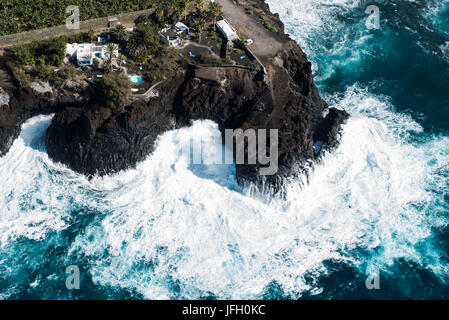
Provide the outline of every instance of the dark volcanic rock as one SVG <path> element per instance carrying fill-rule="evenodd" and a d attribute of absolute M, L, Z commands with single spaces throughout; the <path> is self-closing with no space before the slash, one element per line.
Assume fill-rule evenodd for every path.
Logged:
<path fill-rule="evenodd" d="M 262 164 L 236 166 L 239 183 L 248 180 L 258 182 L 264 181 L 276 186 L 280 178 L 291 175 L 319 156 L 313 146 L 318 142 L 330 149 L 338 145 L 338 136 L 342 123 L 349 117 L 346 112 L 331 108 L 323 118 L 327 105 L 320 97 L 312 76 L 311 64 L 296 43 L 280 32 L 279 39 L 283 39 L 283 48 L 274 56 L 263 60 L 266 71 L 232 67 L 197 67 L 192 65 L 179 69 L 174 77 L 166 81 L 158 87 L 159 97 L 144 101 L 135 101 L 119 112 L 98 106 L 98 101 L 93 101 L 94 92 L 84 93 L 80 99 L 80 93 L 68 95 L 62 92 L 37 96 L 31 89 L 22 89 L 15 92 L 9 104 L 0 111 L 0 150 L 5 152 L 19 132 L 20 124 L 29 117 L 41 113 L 56 113 L 47 133 L 47 152 L 52 159 L 68 165 L 76 171 L 91 176 L 97 174 L 102 175 L 133 167 L 153 152 L 156 138 L 166 131 L 188 125 L 194 119 L 209 119 L 215 121 L 223 134 L 226 129 L 277 129 L 279 134 L 278 149 L 279 170 L 276 175 L 263 177 L 258 174 Z M 277 16 L 270 16 L 281 29 L 282 25 Z M 267 11 L 267 6 L 261 5 Z"/>
<path fill-rule="evenodd" d="M 57 113 L 69 106 L 79 106 L 85 103 L 91 99 L 93 91 L 91 87 L 85 85 L 75 88 L 70 91 L 61 90 L 54 93 L 50 92 L 42 93 L 37 92 L 30 87 L 17 88 L 13 88 L 7 92 L 10 97 L 9 105 L 0 106 L 0 156 L 8 152 L 14 141 L 19 135 L 21 126 L 26 120 L 34 116 L 45 114 Z"/>
<path fill-rule="evenodd" d="M 276 184 L 279 177 L 290 175 L 293 168 L 297 168 L 316 157 L 313 149 L 315 141 L 323 141 L 329 148 L 336 146 L 341 125 L 349 116 L 346 112 L 330 108 L 327 118 L 323 118 L 323 111 L 327 109 L 327 105 L 320 97 L 312 76 L 311 64 L 305 55 L 295 42 L 289 40 L 282 51 L 274 58 L 272 63 L 267 65 L 268 81 L 264 81 L 262 73 L 236 68 L 199 68 L 187 74 L 185 80 L 178 93 L 174 110 L 178 124 L 187 124 L 192 119 L 210 119 L 218 123 L 223 135 L 225 129 L 279 129 L 279 170 L 277 175 L 264 177 L 267 182 Z M 263 166 L 258 163 L 254 165 L 235 165 L 239 182 L 246 180 L 254 181 L 259 180 L 259 168 Z"/>
<path fill-rule="evenodd" d="M 342 111 L 332 108 L 329 111 L 329 112 L 325 118 L 321 121 L 315 132 L 314 137 L 314 141 L 321 141 L 325 142 L 329 149 L 331 149 L 337 146 L 339 142 L 338 138 L 338 134 L 341 128 L 341 126 L 346 120 L 350 116 L 344 111 Z"/>
<path fill-rule="evenodd" d="M 279 177 L 289 175 L 294 164 L 300 164 L 314 158 L 314 142 L 318 140 L 326 142 L 330 146 L 336 145 L 339 128 L 348 115 L 344 112 L 334 109 L 330 110 L 327 117 L 323 119 L 322 113 L 328 107 L 320 97 L 312 79 L 311 66 L 305 55 L 294 42 L 288 42 L 285 48 L 268 67 L 269 76 L 266 81 L 262 72 L 240 68 L 218 67 L 200 67 L 190 66 L 158 88 L 160 96 L 147 102 L 140 101 L 132 104 L 119 113 L 114 113 L 105 108 L 68 109 L 56 115 L 47 132 L 47 147 L 49 155 L 55 160 L 67 164 L 76 171 L 89 175 L 110 173 L 135 166 L 137 162 L 144 160 L 154 149 L 154 143 L 158 135 L 168 130 L 188 125 L 193 119 L 210 119 L 218 123 L 223 134 L 225 129 L 279 129 L 279 171 L 277 175 L 265 177 L 268 182 L 275 183 Z M 262 165 L 237 165 L 237 175 L 240 182 L 247 180 L 256 181 L 260 178 L 258 170 Z"/>
<path fill-rule="evenodd" d="M 47 131 L 47 150 L 50 157 L 55 160 L 67 164 L 76 171 L 91 176 L 96 174 L 103 175 L 132 167 L 149 155 L 153 151 L 155 141 L 158 135 L 164 132 L 175 128 L 175 122 L 167 107 L 171 102 L 163 98 L 157 101 L 153 100 L 149 103 L 137 102 L 127 107 L 121 112 L 113 112 L 109 109 L 94 107 L 79 109 L 69 108 L 56 115 Z"/>

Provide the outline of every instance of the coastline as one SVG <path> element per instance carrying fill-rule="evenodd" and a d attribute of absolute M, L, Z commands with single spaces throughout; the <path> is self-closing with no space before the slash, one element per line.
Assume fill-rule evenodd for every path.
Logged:
<path fill-rule="evenodd" d="M 10 116 L 2 127 L 3 132 L 1 148 L 4 154 L 18 135 L 20 124 L 33 115 L 57 113 L 47 131 L 47 152 L 53 160 L 66 164 L 76 171 L 91 176 L 109 174 L 133 167 L 153 152 L 155 139 L 165 131 L 182 127 L 197 119 L 209 119 L 218 123 L 223 135 L 225 129 L 279 130 L 279 170 L 275 176 L 262 177 L 258 174 L 261 164 L 236 164 L 238 182 L 252 181 L 261 184 L 268 183 L 278 188 L 281 177 L 289 176 L 300 167 L 307 165 L 309 161 L 320 157 L 314 150 L 317 141 L 331 150 L 338 145 L 339 129 L 348 116 L 344 111 L 332 110 L 326 119 L 322 115 L 327 106 L 320 96 L 313 80 L 310 63 L 300 47 L 284 33 L 284 27 L 278 16 L 271 13 L 265 1 L 247 1 L 244 6 L 238 6 L 229 0 L 220 0 L 226 18 L 237 23 L 236 28 L 246 38 L 254 38 L 255 45 L 250 48 L 263 64 L 263 72 L 241 69 L 216 67 L 216 80 L 197 77 L 204 67 L 192 65 L 179 69 L 175 76 L 160 84 L 158 90 L 162 94 L 156 99 L 134 101 L 119 113 L 111 112 L 102 106 L 88 107 L 94 102 L 97 106 L 95 87 L 88 84 L 76 84 L 71 90 L 38 93 L 28 88 L 18 89 L 13 93 L 9 104 Z M 267 23 L 274 28 L 276 32 L 266 29 Z M 247 15 L 248 9 L 253 11 L 252 15 Z"/>

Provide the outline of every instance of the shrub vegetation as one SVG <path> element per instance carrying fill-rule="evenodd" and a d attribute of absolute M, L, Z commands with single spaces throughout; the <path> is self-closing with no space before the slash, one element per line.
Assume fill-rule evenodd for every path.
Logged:
<path fill-rule="evenodd" d="M 30 1 L 18 0 L 0 0 L 0 35 L 12 34 L 64 24 L 68 16 L 65 11 L 68 6 L 74 5 L 79 7 L 81 20 L 86 20 L 129 12 L 142 10 L 152 8 L 159 12 L 171 8 L 180 16 L 193 0 L 91 0 L 34 0 Z"/>
<path fill-rule="evenodd" d="M 4 56 L 5 63 L 17 81 L 22 85 L 28 84 L 34 77 L 42 80 L 49 81 L 57 85 L 63 84 L 68 78 L 74 74 L 74 68 L 68 66 L 61 69 L 56 72 L 54 70 L 62 66 L 65 55 L 66 40 L 65 36 L 51 39 L 35 42 L 14 47 L 7 49 Z"/>
<path fill-rule="evenodd" d="M 104 76 L 99 82 L 99 83 L 103 97 L 104 103 L 109 106 L 112 110 L 120 111 L 123 106 L 128 102 L 131 91 L 132 86 L 127 75 L 121 73 L 113 72 L 108 73 L 104 75 Z"/>

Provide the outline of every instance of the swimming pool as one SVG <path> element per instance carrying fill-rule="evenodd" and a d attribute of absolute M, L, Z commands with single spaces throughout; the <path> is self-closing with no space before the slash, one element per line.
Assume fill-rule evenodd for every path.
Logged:
<path fill-rule="evenodd" d="M 135 84 L 138 84 L 142 82 L 143 80 L 142 76 L 138 75 L 130 75 L 128 76 L 131 82 Z"/>

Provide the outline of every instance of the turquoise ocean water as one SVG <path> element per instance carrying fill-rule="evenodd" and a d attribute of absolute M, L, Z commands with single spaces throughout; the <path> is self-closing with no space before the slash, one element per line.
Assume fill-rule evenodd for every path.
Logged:
<path fill-rule="evenodd" d="M 160 137 L 156 151 L 134 170 L 90 181 L 48 158 L 44 145 L 45 131 L 52 119 L 47 115 L 28 120 L 9 153 L 0 159 L 0 298 L 5 299 L 134 299 L 196 299 L 207 298 L 268 299 L 449 298 L 449 89 L 449 2 L 426 0 L 359 1 L 341 0 L 268 0 L 271 10 L 279 13 L 288 33 L 300 44 L 312 62 L 316 81 L 322 95 L 330 105 L 347 110 L 352 116 L 344 128 L 340 147 L 316 166 L 309 178 L 286 181 L 286 197 L 267 196 L 236 185 L 234 167 L 192 166 L 175 151 L 179 146 L 218 132 L 217 125 L 209 121 L 195 121 L 191 127 L 167 133 Z M 69 264 L 79 266 L 81 273 L 81 289 L 72 291 L 65 288 L 66 268 Z M 380 30 L 367 30 L 365 8 L 372 3 L 380 9 Z M 365 278 L 377 270 L 379 276 L 380 290 L 367 290 Z M 211 152 L 222 146 L 211 144 Z"/>

